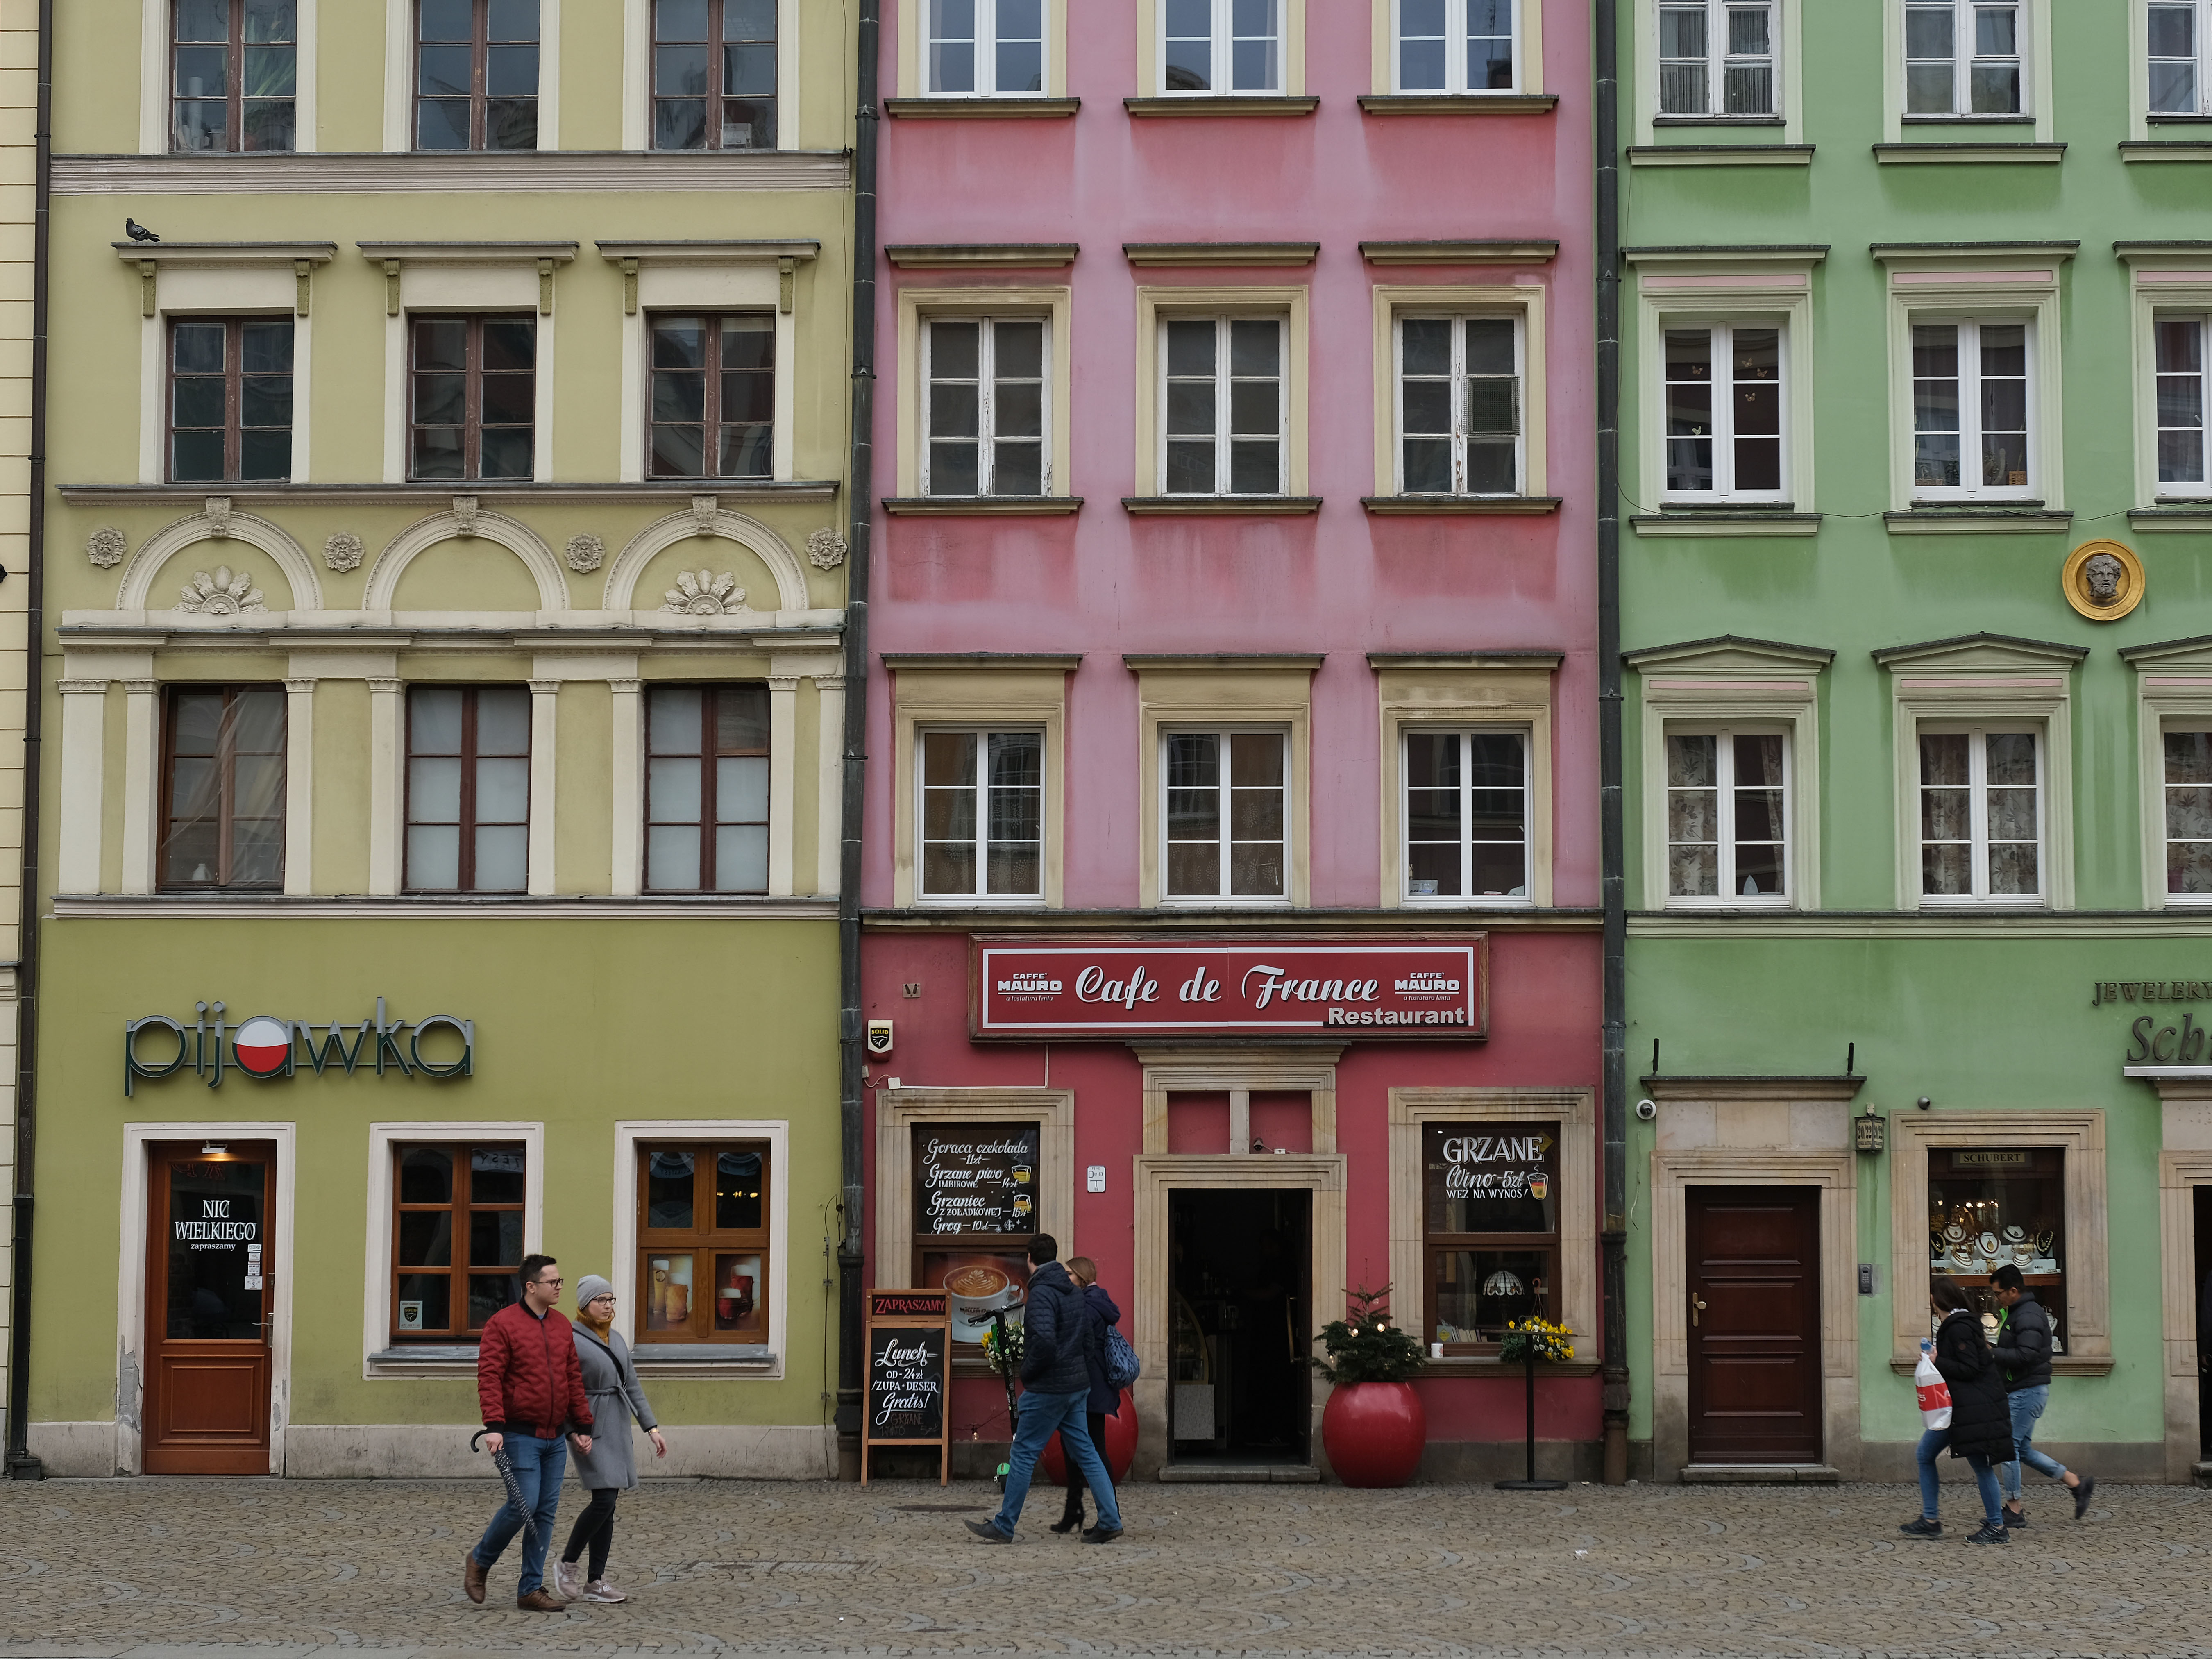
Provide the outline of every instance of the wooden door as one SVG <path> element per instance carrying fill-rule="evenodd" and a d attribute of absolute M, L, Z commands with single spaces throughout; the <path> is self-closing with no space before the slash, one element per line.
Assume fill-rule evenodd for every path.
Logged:
<path fill-rule="evenodd" d="M 1821 1456 L 1818 1188 L 1691 1188 L 1686 1194 L 1686 1249 L 1688 1287 L 1689 1457 L 1692 1463 L 1818 1463 Z"/>
<path fill-rule="evenodd" d="M 149 1183 L 147 1363 L 142 1465 L 147 1474 L 260 1474 L 269 1473 L 274 1243 L 270 1232 L 273 1146 L 264 1143 L 232 1144 L 218 1153 L 191 1146 L 155 1147 Z"/>

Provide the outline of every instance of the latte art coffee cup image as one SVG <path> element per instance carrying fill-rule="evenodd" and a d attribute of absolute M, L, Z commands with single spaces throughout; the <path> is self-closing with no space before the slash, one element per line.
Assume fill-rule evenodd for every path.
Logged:
<path fill-rule="evenodd" d="M 1011 1283 L 1009 1277 L 1000 1270 L 987 1267 L 972 1265 L 957 1270 L 947 1277 L 945 1287 L 955 1295 L 971 1300 L 986 1300 L 1001 1294 Z"/>

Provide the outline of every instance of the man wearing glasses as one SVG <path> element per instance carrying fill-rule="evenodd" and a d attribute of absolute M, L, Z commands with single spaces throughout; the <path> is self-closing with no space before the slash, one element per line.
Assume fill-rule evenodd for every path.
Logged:
<path fill-rule="evenodd" d="M 556 1308 L 563 1285 L 555 1258 L 531 1254 L 521 1263 L 522 1301 L 501 1309 L 485 1323 L 479 1343 L 478 1389 L 487 1448 L 496 1456 L 504 1449 L 518 1493 L 496 1514 L 478 1543 L 465 1553 L 464 1589 L 472 1601 L 483 1602 L 487 1572 L 520 1529 L 526 1533 L 517 1605 L 522 1610 L 562 1612 L 566 1603 L 544 1588 L 543 1567 L 556 1521 L 566 1460 L 565 1434 L 574 1433 L 580 1453 L 590 1452 L 592 1419 L 584 1390 L 572 1325 Z"/>

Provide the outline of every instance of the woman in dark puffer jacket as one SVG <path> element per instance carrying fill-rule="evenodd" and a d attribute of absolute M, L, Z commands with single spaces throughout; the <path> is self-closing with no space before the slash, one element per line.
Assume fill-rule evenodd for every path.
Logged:
<path fill-rule="evenodd" d="M 2003 1544 L 2009 1541 L 2002 1516 L 2000 1488 L 1994 1465 L 2012 1461 L 2013 1447 L 2009 1408 L 2002 1376 L 1963 1289 L 1950 1277 L 1937 1274 L 1930 1283 L 1930 1307 L 1942 1322 L 1933 1343 L 1935 1364 L 1948 1382 L 1952 1400 L 1952 1422 L 1948 1429 L 1924 1431 L 1917 1453 L 1923 1514 L 1899 1528 L 1910 1535 L 1930 1537 L 1941 1536 L 1936 1457 L 1947 1445 L 1954 1457 L 1965 1457 L 1974 1474 L 1986 1513 L 1983 1526 L 1968 1538 L 1969 1542 Z"/>

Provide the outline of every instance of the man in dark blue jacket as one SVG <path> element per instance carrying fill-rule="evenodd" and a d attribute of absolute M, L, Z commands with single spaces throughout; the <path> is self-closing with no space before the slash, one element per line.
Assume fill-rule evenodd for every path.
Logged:
<path fill-rule="evenodd" d="M 2047 1405 L 2052 1374 L 2052 1340 L 2049 1319 L 2018 1267 L 2008 1263 L 1997 1268 L 1990 1278 L 1995 1300 L 2003 1310 L 1994 1356 L 2004 1374 L 2016 1459 L 2000 1467 L 2005 1496 L 2004 1522 L 2008 1529 L 2026 1527 L 2021 1484 L 2023 1462 L 2071 1488 L 2076 1520 L 2086 1515 L 2096 1484 L 2094 1477 L 2076 1474 L 2031 1444 L 2033 1431 Z"/>
<path fill-rule="evenodd" d="M 1032 1237 L 1027 1254 L 1031 1267 L 1024 1317 L 1024 1336 L 1020 1375 L 1024 1389 L 1019 1404 L 1004 1502 L 992 1521 L 963 1522 L 981 1542 L 1011 1544 L 1036 1462 L 1054 1433 L 1062 1433 L 1098 1504 L 1099 1524 L 1083 1534 L 1085 1542 L 1103 1543 L 1121 1536 L 1121 1522 L 1110 1477 L 1089 1434 L 1085 1417 L 1090 1392 L 1090 1351 L 1097 1338 L 1079 1288 L 1057 1261 L 1058 1244 L 1051 1236 L 1040 1233 Z"/>

